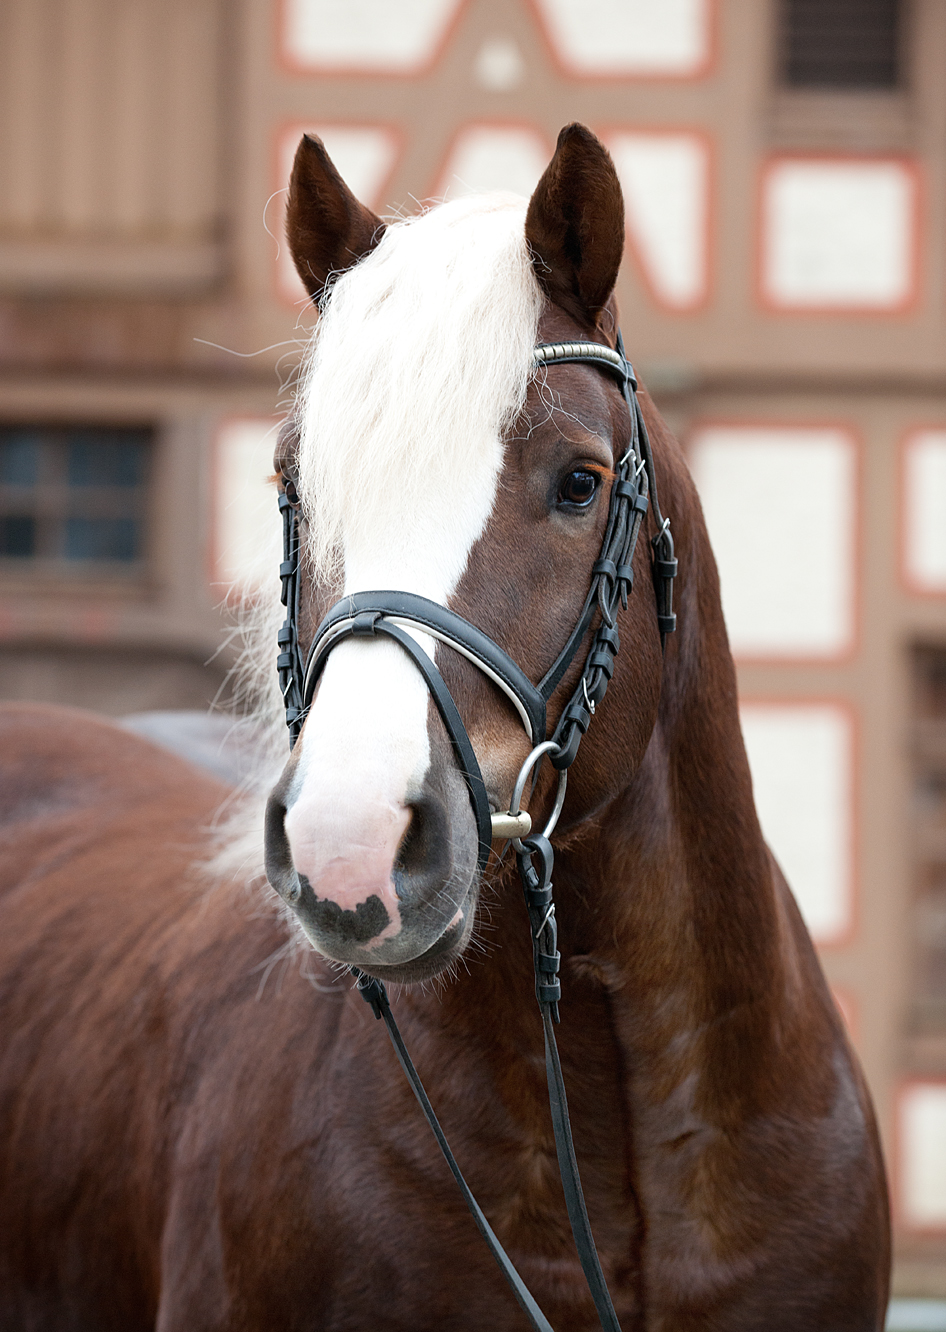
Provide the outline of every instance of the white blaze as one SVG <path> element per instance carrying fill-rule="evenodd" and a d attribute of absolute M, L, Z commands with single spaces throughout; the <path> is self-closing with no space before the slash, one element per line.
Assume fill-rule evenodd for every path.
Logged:
<path fill-rule="evenodd" d="M 492 511 L 502 462 L 502 432 L 525 398 L 541 300 L 524 239 L 524 204 L 493 196 L 460 200 L 391 228 L 374 253 L 339 280 L 317 332 L 305 390 L 300 457 L 300 491 L 313 534 L 308 554 L 322 577 L 341 566 L 345 591 L 404 590 L 447 604 Z M 316 893 L 349 908 L 377 894 L 395 917 L 397 905 L 389 875 L 409 817 L 406 807 L 419 794 L 430 763 L 427 686 L 406 654 L 391 641 L 348 640 L 331 653 L 300 743 L 304 746 L 286 825 L 296 867 L 310 878 Z M 433 656 L 433 641 L 420 634 L 418 639 Z"/>

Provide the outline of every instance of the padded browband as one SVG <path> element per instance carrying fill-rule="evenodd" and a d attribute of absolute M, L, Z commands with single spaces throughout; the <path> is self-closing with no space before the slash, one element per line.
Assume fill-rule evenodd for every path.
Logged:
<path fill-rule="evenodd" d="M 344 597 L 332 607 L 320 625 L 308 655 L 303 688 L 304 708 L 309 706 L 319 674 L 336 640 L 356 617 L 375 613 L 403 626 L 416 627 L 450 646 L 472 661 L 501 688 L 516 708 L 533 746 L 546 737 L 546 703 L 544 697 L 516 663 L 485 633 L 446 607 L 413 593 L 388 590 L 358 592 Z"/>
<path fill-rule="evenodd" d="M 579 363 L 584 364 L 593 363 L 599 368 L 609 373 L 623 384 L 627 383 L 635 392 L 638 386 L 631 364 L 618 352 L 600 344 L 588 342 L 540 344 L 534 348 L 533 354 L 535 365 L 546 365 Z"/>

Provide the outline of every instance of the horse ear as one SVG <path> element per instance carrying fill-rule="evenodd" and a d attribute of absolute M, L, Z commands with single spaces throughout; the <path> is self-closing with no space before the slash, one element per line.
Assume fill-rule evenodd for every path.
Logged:
<path fill-rule="evenodd" d="M 574 123 L 561 130 L 553 158 L 536 187 L 527 212 L 526 237 L 531 250 L 537 279 L 550 300 L 588 326 L 594 327 L 613 290 L 624 247 L 624 205 L 620 184 L 611 157 L 598 139 L 583 125 Z"/>
<path fill-rule="evenodd" d="M 314 136 L 304 135 L 296 151 L 290 181 L 286 219 L 286 233 L 291 255 L 304 286 L 318 306 L 321 300 L 329 275 L 344 271 L 355 264 L 376 246 L 385 229 L 384 223 L 370 210 L 358 201 L 343 181 L 320 140 Z"/>

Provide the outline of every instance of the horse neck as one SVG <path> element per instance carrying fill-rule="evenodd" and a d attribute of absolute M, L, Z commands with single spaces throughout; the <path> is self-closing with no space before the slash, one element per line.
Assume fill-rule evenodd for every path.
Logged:
<path fill-rule="evenodd" d="M 628 1059 L 661 1058 L 680 1041 L 681 1032 L 707 1032 L 726 1020 L 733 1031 L 755 1023 L 744 1049 L 727 1050 L 726 1059 L 757 1058 L 761 1042 L 771 1040 L 780 982 L 799 956 L 798 924 L 776 887 L 771 861 L 755 814 L 748 765 L 739 725 L 735 673 L 726 638 L 714 563 L 698 511 L 687 542 L 689 571 L 680 593 L 678 634 L 667 650 L 658 720 L 641 766 L 603 812 L 557 850 L 553 877 L 562 955 L 563 1037 L 572 1001 L 591 986 L 611 1009 L 630 1015 L 624 1027 Z M 510 865 L 487 895 L 486 956 L 436 999 L 469 1014 L 485 1010 L 514 1038 L 502 1012 L 535 1008 L 528 926 L 514 869 Z M 484 1040 L 498 1041 L 498 1027 L 478 1021 Z M 584 743 L 594 744 L 594 722 Z"/>
<path fill-rule="evenodd" d="M 640 769 L 599 820 L 592 838 L 559 857 L 556 888 L 563 952 L 573 940 L 581 949 L 575 964 L 596 970 L 609 997 L 610 1016 L 625 1062 L 660 1101 L 668 1088 L 692 1079 L 704 1108 L 725 1119 L 740 1119 L 767 1102 L 766 1080 L 778 1042 L 795 1041 L 811 1019 L 813 995 L 823 990 L 814 955 L 797 913 L 765 845 L 754 807 L 750 774 L 739 723 L 736 681 L 722 614 L 715 564 L 698 510 L 686 543 L 689 577 L 681 592 L 677 638 L 667 648 L 658 720 Z"/>

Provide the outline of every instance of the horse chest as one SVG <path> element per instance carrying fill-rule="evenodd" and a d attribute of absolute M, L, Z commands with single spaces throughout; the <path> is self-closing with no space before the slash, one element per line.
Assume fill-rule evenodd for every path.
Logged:
<path fill-rule="evenodd" d="M 309 1286 L 317 1270 L 321 1330 L 350 1326 L 332 1310 L 359 1311 L 360 1324 L 397 1328 L 520 1328 L 522 1318 L 481 1239 L 381 1032 L 356 1003 L 336 1029 L 333 1054 L 321 1060 L 315 1084 L 300 1104 L 306 1144 L 295 1159 L 299 1194 L 288 1211 L 293 1231 L 306 1230 L 311 1239 L 289 1284 Z M 404 1027 L 438 1114 L 466 1176 L 503 1245 L 557 1328 L 583 1330 L 597 1326 L 566 1215 L 540 1059 L 533 1053 L 497 1060 L 480 1045 L 444 1042 L 435 1022 L 415 1024 L 408 1017 Z M 629 1179 L 620 1079 L 604 1049 L 579 1075 L 571 1021 L 563 1031 L 583 1179 L 601 1256 L 626 1329 L 636 1327 L 639 1226 Z"/>

